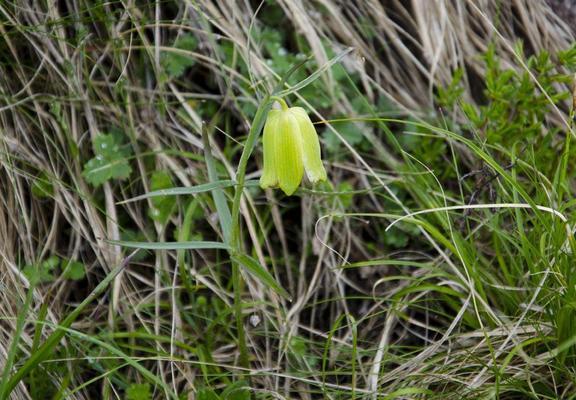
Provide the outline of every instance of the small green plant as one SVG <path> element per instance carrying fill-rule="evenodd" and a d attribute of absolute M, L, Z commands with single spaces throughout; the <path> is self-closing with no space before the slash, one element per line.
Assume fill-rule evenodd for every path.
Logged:
<path fill-rule="evenodd" d="M 240 207 L 246 184 L 246 173 L 249 160 L 267 120 L 264 148 L 265 156 L 265 170 L 262 185 L 266 187 L 279 185 L 287 194 L 292 194 L 299 185 L 305 169 L 310 181 L 315 182 L 326 180 L 326 172 L 322 164 L 318 137 L 315 129 L 306 112 L 301 107 L 288 108 L 283 98 L 311 84 L 352 50 L 347 49 L 331 60 L 321 68 L 291 88 L 282 90 L 285 83 L 290 74 L 284 77 L 274 91 L 263 98 L 255 114 L 238 163 L 234 185 L 234 194 L 230 206 L 221 188 L 231 183 L 219 180 L 214 160 L 212 156 L 208 130 L 205 125 L 202 133 L 205 152 L 205 159 L 210 182 L 197 187 L 162 189 L 137 197 L 138 200 L 165 196 L 169 194 L 194 194 L 211 191 L 222 231 L 223 242 L 198 241 L 158 243 L 111 241 L 116 244 L 134 248 L 157 249 L 222 249 L 228 251 L 232 267 L 231 279 L 234 295 L 234 311 L 240 364 L 246 369 L 249 365 L 249 357 L 244 328 L 243 301 L 241 296 L 242 284 L 241 267 L 265 286 L 286 299 L 290 299 L 290 294 L 279 284 L 274 276 L 245 250 L 240 235 L 241 224 Z M 168 185 L 166 177 L 158 176 L 159 187 Z M 279 101 L 283 109 L 270 111 L 274 101 Z M 291 71 L 296 71 L 299 65 L 295 65 Z"/>
<path fill-rule="evenodd" d="M 38 264 L 29 264 L 24 267 L 22 271 L 25 276 L 31 281 L 38 283 L 47 283 L 52 282 L 57 278 L 59 269 L 64 279 L 76 280 L 80 280 L 84 278 L 86 273 L 84 264 L 80 262 L 76 261 L 62 259 L 57 256 L 52 256 Z"/>
<path fill-rule="evenodd" d="M 126 388 L 125 400 L 152 400 L 152 394 L 150 389 L 150 385 L 147 383 L 134 383 L 129 385 L 127 389 Z"/>
<path fill-rule="evenodd" d="M 450 86 L 439 89 L 437 95 L 437 103 L 442 107 L 451 108 L 457 105 L 461 108 L 469 122 L 463 126 L 472 134 L 477 136 L 489 146 L 502 149 L 504 153 L 516 146 L 520 151 L 533 153 L 531 157 L 549 168 L 545 173 L 551 172 L 556 166 L 557 155 L 564 147 L 562 127 L 548 122 L 551 117 L 557 116 L 556 107 L 563 108 L 565 103 L 570 97 L 570 92 L 566 90 L 573 78 L 570 69 L 576 62 L 576 45 L 566 51 L 560 52 L 554 58 L 544 51 L 526 58 L 520 42 L 516 47 L 517 56 L 526 64 L 527 70 L 506 69 L 502 67 L 494 46 L 490 45 L 484 57 L 486 70 L 484 94 L 479 100 L 479 106 L 462 99 L 463 89 L 460 84 L 463 77 L 463 70 L 456 71 Z"/>
<path fill-rule="evenodd" d="M 130 155 L 129 148 L 122 145 L 120 135 L 116 133 L 114 134 L 103 134 L 99 135 L 94 138 L 93 147 L 95 157 L 89 160 L 84 166 L 83 174 L 87 181 L 94 186 L 99 186 L 108 181 L 114 179 L 125 179 L 130 176 L 132 169 L 127 159 Z"/>

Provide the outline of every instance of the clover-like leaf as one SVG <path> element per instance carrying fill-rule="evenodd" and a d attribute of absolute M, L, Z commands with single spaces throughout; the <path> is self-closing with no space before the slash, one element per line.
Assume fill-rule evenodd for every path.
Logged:
<path fill-rule="evenodd" d="M 22 273 L 27 277 L 29 281 L 36 284 L 41 283 L 47 283 L 52 282 L 56 279 L 54 274 L 55 270 L 60 264 L 61 259 L 56 256 L 52 256 L 38 264 L 28 264 L 23 268 Z"/>
<path fill-rule="evenodd" d="M 89 183 L 94 186 L 98 186 L 112 179 L 125 179 L 130 176 L 132 169 L 127 159 L 130 153 L 122 147 L 120 140 L 114 135 L 106 134 L 96 136 L 93 142 L 95 157 L 89 160 L 84 166 L 83 175 Z"/>
<path fill-rule="evenodd" d="M 63 261 L 61 266 L 63 273 L 63 277 L 67 279 L 74 280 L 80 280 L 84 278 L 86 274 L 85 268 L 84 264 L 78 261 Z"/>

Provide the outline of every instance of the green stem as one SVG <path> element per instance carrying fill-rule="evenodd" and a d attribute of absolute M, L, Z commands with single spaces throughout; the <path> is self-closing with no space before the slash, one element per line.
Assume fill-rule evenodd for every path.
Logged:
<path fill-rule="evenodd" d="M 241 199 L 244 189 L 247 164 L 253 150 L 256 144 L 258 136 L 262 129 L 268 112 L 271 107 L 271 96 L 266 96 L 263 100 L 257 111 L 244 146 L 236 173 L 236 183 L 232 207 L 232 220 L 230 237 L 231 255 L 242 253 L 242 244 L 240 238 L 240 207 Z M 249 363 L 248 350 L 246 342 L 243 322 L 242 297 L 241 299 L 242 287 L 242 283 L 240 271 L 240 265 L 236 262 L 232 260 L 232 281 L 234 293 L 234 308 L 238 338 L 240 357 L 240 363 L 242 367 L 249 368 Z M 287 107 L 285 101 L 279 98 L 273 98 L 280 103 L 282 107 Z"/>
<path fill-rule="evenodd" d="M 242 288 L 242 283 L 239 264 L 232 260 L 232 279 L 234 294 L 234 311 L 237 330 L 240 359 L 239 359 L 241 367 L 245 368 L 249 368 L 249 362 L 248 349 L 244 330 L 243 319 L 242 300 L 241 296 Z"/>
<path fill-rule="evenodd" d="M 263 100 L 257 111 L 244 146 L 237 170 L 235 192 L 233 200 L 232 211 L 231 245 L 235 250 L 240 250 L 239 237 L 239 214 L 241 197 L 244 189 L 247 164 L 255 145 L 259 134 L 263 127 L 268 112 L 271 107 L 271 96 L 266 96 Z"/>
<path fill-rule="evenodd" d="M 288 106 L 284 99 L 278 96 L 271 96 L 270 99 L 276 101 L 281 105 L 282 111 L 286 111 L 288 110 Z"/>

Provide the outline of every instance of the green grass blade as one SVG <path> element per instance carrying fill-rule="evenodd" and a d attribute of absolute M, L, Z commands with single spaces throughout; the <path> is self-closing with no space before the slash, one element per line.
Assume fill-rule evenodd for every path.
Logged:
<path fill-rule="evenodd" d="M 232 180 L 222 180 L 189 187 L 176 187 L 154 191 L 125 200 L 117 203 L 118 204 L 124 204 L 137 201 L 155 197 L 182 195 L 189 195 L 207 192 L 217 189 L 234 186 L 236 183 Z"/>
<path fill-rule="evenodd" d="M 305 79 L 288 89 L 284 90 L 277 94 L 280 98 L 296 92 L 307 86 L 312 83 L 319 78 L 322 74 L 344 58 L 347 55 L 355 49 L 351 47 L 346 49 L 334 57 L 313 73 Z"/>
<path fill-rule="evenodd" d="M 223 191 L 222 188 L 213 189 L 212 194 L 215 204 L 225 242 L 230 244 L 230 236 L 232 229 L 232 216 Z M 210 141 L 209 140 L 207 126 L 203 124 L 202 133 L 202 138 L 204 147 L 205 159 L 209 177 L 211 183 L 219 182 L 215 163 L 211 153 Z"/>
<path fill-rule="evenodd" d="M 178 234 L 178 242 L 185 242 L 189 241 L 189 237 L 192 230 L 194 212 L 198 206 L 198 199 L 192 199 L 189 203 L 184 214 L 181 228 Z M 186 263 L 186 251 L 181 249 L 177 253 L 177 263 L 180 276 L 185 288 L 191 297 L 193 293 L 192 281 Z"/>
<path fill-rule="evenodd" d="M 16 356 L 21 335 L 26 321 L 26 317 L 32 303 L 34 290 L 34 285 L 31 283 L 27 293 L 26 299 L 18 316 L 15 333 L 7 355 L 4 367 L 4 371 L 1 378 L 0 385 L 0 398 L 5 399 L 12 389 L 8 389 L 9 377 L 10 372 L 12 369 L 13 363 Z"/>
<path fill-rule="evenodd" d="M 49 356 L 56 347 L 66 332 L 66 328 L 70 327 L 72 323 L 76 320 L 83 310 L 104 292 L 113 280 L 124 268 L 128 263 L 132 255 L 131 255 L 124 260 L 122 264 L 111 271 L 81 303 L 68 315 L 56 329 L 46 340 L 24 363 L 14 374 L 7 383 L 0 397 L 1 400 L 5 400 L 20 381 Z"/>
<path fill-rule="evenodd" d="M 124 247 L 151 250 L 186 250 L 209 249 L 224 249 L 226 250 L 230 248 L 227 244 L 221 242 L 207 241 L 198 241 L 176 242 L 146 242 L 124 241 L 107 240 L 108 243 Z"/>
<path fill-rule="evenodd" d="M 140 362 L 112 345 L 93 336 L 85 334 L 70 328 L 65 328 L 61 326 L 57 326 L 56 329 L 62 330 L 63 333 L 77 337 L 81 340 L 94 344 L 104 349 L 115 356 L 125 361 L 127 365 L 129 365 L 142 374 L 142 376 L 152 383 L 163 389 L 164 393 L 170 396 L 162 397 L 163 398 L 168 398 L 177 400 L 178 396 L 168 386 L 161 378 L 140 364 Z"/>
<path fill-rule="evenodd" d="M 278 294 L 287 299 L 291 301 L 291 296 L 274 278 L 258 261 L 251 257 L 247 255 L 242 254 L 240 255 L 236 255 L 231 258 L 244 267 L 255 277 L 263 284 L 271 289 Z"/>

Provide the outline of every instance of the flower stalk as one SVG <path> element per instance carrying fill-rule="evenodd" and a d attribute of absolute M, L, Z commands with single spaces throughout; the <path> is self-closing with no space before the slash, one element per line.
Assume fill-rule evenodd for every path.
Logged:
<path fill-rule="evenodd" d="M 247 137 L 237 170 L 235 189 L 231 213 L 231 224 L 230 241 L 232 261 L 232 281 L 234 293 L 234 309 L 238 338 L 241 367 L 249 368 L 248 349 L 246 343 L 243 321 L 242 298 L 242 282 L 239 263 L 233 257 L 243 253 L 240 235 L 240 209 L 242 196 L 245 186 L 246 168 L 250 157 L 257 142 L 259 133 L 263 130 L 264 166 L 260 184 L 262 188 L 279 187 L 288 195 L 293 194 L 300 184 L 305 171 L 310 182 L 315 183 L 326 180 L 326 172 L 322 164 L 319 141 L 315 128 L 305 110 L 300 107 L 289 107 L 283 98 L 276 96 L 266 96 L 261 103 L 257 111 Z M 281 109 L 270 110 L 274 101 L 280 104 Z"/>
<path fill-rule="evenodd" d="M 240 222 L 239 218 L 241 201 L 242 194 L 244 190 L 247 164 L 251 154 L 255 146 L 259 133 L 263 128 L 266 116 L 272 105 L 270 100 L 270 96 L 266 96 L 257 110 L 254 120 L 250 128 L 238 166 L 236 176 L 236 183 L 231 213 L 232 216 L 231 221 L 230 244 L 232 248 L 232 256 L 242 253 L 242 244 L 239 237 Z M 238 344 L 240 356 L 240 365 L 244 368 L 249 368 L 249 359 L 243 322 L 242 297 L 241 299 L 242 287 L 242 282 L 240 270 L 240 265 L 232 258 L 232 282 L 234 294 L 234 310 L 238 339 Z"/>

